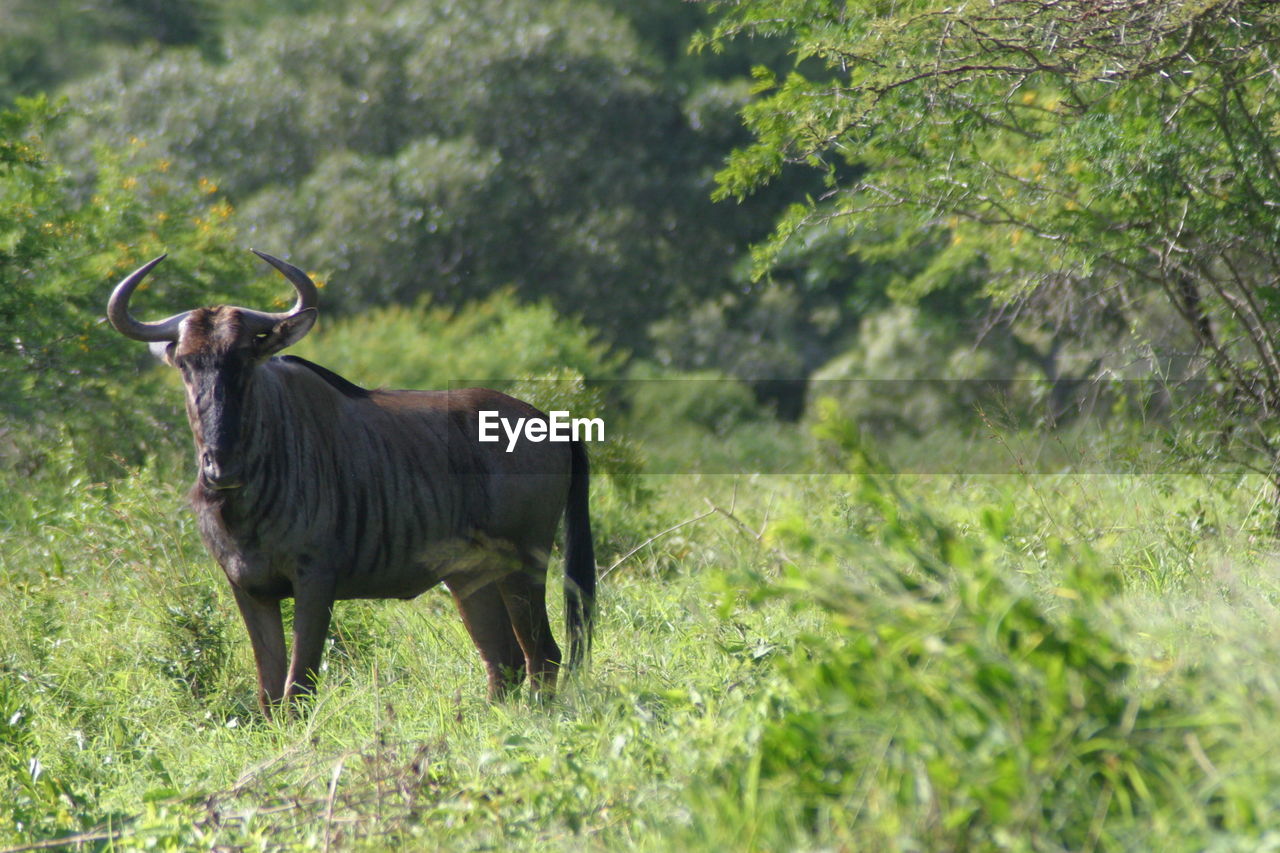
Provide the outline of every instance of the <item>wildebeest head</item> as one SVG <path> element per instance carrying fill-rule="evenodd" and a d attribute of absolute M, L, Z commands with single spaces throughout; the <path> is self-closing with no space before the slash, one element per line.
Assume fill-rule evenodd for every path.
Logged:
<path fill-rule="evenodd" d="M 123 336 L 149 343 L 155 355 L 181 372 L 185 390 L 187 412 L 197 447 L 201 484 L 212 490 L 232 489 L 242 485 L 241 455 L 237 452 L 241 433 L 243 400 L 257 366 L 275 353 L 299 341 L 312 328 L 317 316 L 318 289 L 302 270 L 264 253 L 253 251 L 287 277 L 297 292 L 297 300 L 290 312 L 270 313 L 232 306 L 218 306 L 189 310 L 157 322 L 138 322 L 127 310 L 132 291 L 165 256 L 150 261 L 123 279 L 113 292 L 108 305 L 108 319 Z"/>

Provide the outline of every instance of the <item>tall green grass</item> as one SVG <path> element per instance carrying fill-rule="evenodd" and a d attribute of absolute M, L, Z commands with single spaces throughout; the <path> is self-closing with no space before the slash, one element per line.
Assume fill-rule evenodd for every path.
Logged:
<path fill-rule="evenodd" d="M 1280 596 L 1261 486 L 1246 478 L 1126 474 L 671 476 L 647 478 L 642 502 L 601 480 L 593 499 L 605 577 L 593 667 L 548 705 L 485 702 L 480 663 L 447 595 L 435 590 L 412 602 L 340 602 L 315 703 L 303 717 L 267 723 L 255 711 L 252 657 L 222 576 L 201 549 L 184 502 L 186 458 L 161 457 L 105 483 L 85 479 L 72 448 L 61 449 L 37 477 L 6 471 L 0 500 L 0 845 L 79 837 L 87 849 L 416 849 L 931 849 L 1253 849 L 1273 842 L 1280 688 Z M 825 452 L 859 470 L 871 469 L 834 427 Z"/>

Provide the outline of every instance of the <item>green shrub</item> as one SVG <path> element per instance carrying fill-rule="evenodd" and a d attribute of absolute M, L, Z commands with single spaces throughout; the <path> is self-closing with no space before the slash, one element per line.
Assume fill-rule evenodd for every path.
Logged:
<path fill-rule="evenodd" d="M 424 302 L 415 307 L 395 306 L 372 310 L 356 316 L 325 323 L 293 351 L 330 368 L 358 384 L 373 387 L 441 389 L 500 384 L 569 368 L 590 379 L 615 378 L 622 360 L 581 323 L 560 315 L 547 303 L 522 304 L 509 289 L 454 310 Z M 323 312 L 326 294 L 322 292 L 320 305 Z"/>
<path fill-rule="evenodd" d="M 767 410 L 756 399 L 749 385 L 741 380 L 712 370 L 694 371 L 673 374 L 648 364 L 638 364 L 629 371 L 628 394 L 630 401 L 630 421 L 647 434 L 657 437 L 694 427 L 721 437 L 727 437 L 740 427 L 767 418 Z"/>
<path fill-rule="evenodd" d="M 1250 833 L 1260 829 L 1250 804 L 1213 792 L 1211 768 L 1239 731 L 1234 714 L 1206 715 L 1197 676 L 1189 674 L 1173 689 L 1150 689 L 1137 681 L 1132 655 L 1121 641 L 1110 603 L 1120 581 L 1084 547 L 1049 542 L 1058 576 L 1041 576 L 1041 589 L 1032 588 L 1008 568 L 1019 561 L 1003 542 L 1018 506 L 1002 502 L 981 511 L 982 526 L 964 533 L 915 505 L 857 451 L 851 423 L 827 421 L 824 425 L 867 472 L 854 481 L 853 501 L 873 509 L 879 519 L 847 534 L 824 533 L 807 518 L 784 519 L 772 526 L 772 542 L 794 564 L 758 595 L 783 595 L 802 608 L 815 603 L 830 616 L 831 632 L 808 637 L 784 668 L 788 686 L 769 697 L 758 738 L 716 777 L 729 796 L 708 797 L 724 825 L 737 821 L 743 844 L 770 847 L 831 843 L 853 849 L 1122 849 L 1158 830 L 1193 847 L 1223 828 Z"/>
<path fill-rule="evenodd" d="M 219 687 L 224 670 L 230 658 L 229 619 L 222 600 L 207 583 L 185 587 L 173 602 L 166 605 L 161 630 L 165 638 L 164 650 L 154 657 L 161 673 L 186 689 L 197 702 L 203 701 Z"/>
<path fill-rule="evenodd" d="M 282 288 L 250 254 L 234 246 L 230 206 L 216 197 L 212 183 L 187 188 L 172 180 L 163 161 L 139 165 L 142 144 L 136 141 L 123 151 L 98 150 L 92 159 L 93 175 L 88 185 L 69 176 L 67 167 L 47 154 L 43 139 L 66 118 L 63 108 L 36 98 L 0 115 L 0 435 L 6 460 L 29 471 L 40 467 L 50 446 L 75 445 L 86 469 L 99 476 L 120 470 L 111 458 L 117 455 L 136 463 L 158 446 L 172 446 L 173 407 L 155 406 L 155 375 L 144 368 L 152 362 L 144 346 L 120 336 L 102 320 L 110 290 L 121 277 L 145 261 L 166 251 L 171 258 L 141 287 L 133 309 L 141 318 L 160 316 L 221 300 L 251 304 Z"/>

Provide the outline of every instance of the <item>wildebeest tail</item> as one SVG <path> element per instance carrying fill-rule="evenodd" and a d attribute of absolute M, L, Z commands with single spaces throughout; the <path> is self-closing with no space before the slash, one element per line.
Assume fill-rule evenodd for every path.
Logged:
<path fill-rule="evenodd" d="M 589 513 L 589 465 L 587 451 L 581 442 L 575 441 L 570 443 L 571 471 L 565 518 L 565 577 L 564 584 L 569 645 L 568 667 L 572 669 L 583 665 L 590 654 L 595 606 L 596 569 Z"/>

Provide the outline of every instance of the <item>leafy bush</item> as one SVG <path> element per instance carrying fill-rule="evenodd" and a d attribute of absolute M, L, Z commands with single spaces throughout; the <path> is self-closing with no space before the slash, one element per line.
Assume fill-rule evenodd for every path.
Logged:
<path fill-rule="evenodd" d="M 36 94 L 66 80 L 88 73 L 100 64 L 110 45 L 152 43 L 198 46 L 211 53 L 217 38 L 218 5 L 205 0 L 175 0 L 163 3 L 134 0 L 10 0 L 5 5 L 6 37 L 0 45 L 0 107 L 11 102 L 16 96 Z M 225 5 L 246 5 L 238 1 Z"/>
<path fill-rule="evenodd" d="M 148 449 L 167 444 L 168 410 L 152 406 L 154 376 L 138 370 L 151 362 L 145 347 L 120 336 L 102 320 L 108 295 L 118 279 L 149 258 L 168 251 L 170 260 L 154 273 L 134 302 L 138 316 L 162 316 L 227 297 L 227 301 L 250 302 L 280 291 L 278 280 L 270 288 L 239 285 L 253 280 L 251 255 L 233 247 L 232 209 L 200 187 L 184 187 L 170 179 L 164 162 L 139 165 L 140 142 L 120 153 L 101 150 L 95 156 L 96 173 L 88 187 L 72 179 L 64 165 L 50 157 L 43 142 L 50 131 L 65 119 L 64 110 L 38 98 L 0 115 L 0 278 L 0 433 L 11 443 L 6 454 L 27 468 L 38 465 L 42 454 L 34 448 L 69 441 L 81 449 L 86 466 L 97 473 L 110 470 L 113 453 L 137 462 Z"/>
<path fill-rule="evenodd" d="M 622 358 L 597 339 L 594 332 L 581 323 L 561 316 L 547 303 L 521 304 L 509 289 L 456 310 L 424 302 L 415 307 L 393 306 L 327 322 L 294 349 L 297 354 L 321 363 L 356 383 L 372 387 L 444 389 L 476 384 L 501 384 L 567 368 L 591 379 L 614 379 Z M 332 283 L 321 296 L 322 312 L 331 291 L 340 285 Z"/>
<path fill-rule="evenodd" d="M 163 631 L 166 640 L 163 652 L 154 656 L 161 673 L 186 689 L 198 703 L 217 690 L 230 656 L 227 612 L 221 609 L 224 602 L 205 584 L 193 584 L 182 589 L 164 609 Z"/>
<path fill-rule="evenodd" d="M 686 313 L 665 316 L 653 324 L 652 332 L 657 360 L 668 367 L 687 371 L 716 369 L 755 385 L 764 399 L 771 385 L 780 386 L 783 392 L 773 394 L 771 399 L 780 414 L 791 420 L 798 417 L 803 408 L 804 389 L 801 380 L 811 371 L 813 354 L 826 351 L 817 342 L 818 337 L 801 298 L 794 291 L 770 284 L 757 293 L 728 292 L 702 303 Z"/>

